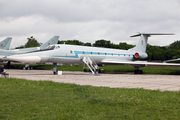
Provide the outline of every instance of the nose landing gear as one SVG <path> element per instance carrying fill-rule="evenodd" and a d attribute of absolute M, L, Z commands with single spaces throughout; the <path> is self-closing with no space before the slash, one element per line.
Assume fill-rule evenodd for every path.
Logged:
<path fill-rule="evenodd" d="M 53 63 L 54 67 L 53 70 L 53 74 L 56 75 L 58 74 L 57 65 L 57 63 Z"/>

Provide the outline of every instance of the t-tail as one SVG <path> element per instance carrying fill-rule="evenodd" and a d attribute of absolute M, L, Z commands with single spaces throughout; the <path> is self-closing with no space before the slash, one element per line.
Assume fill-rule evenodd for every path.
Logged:
<path fill-rule="evenodd" d="M 6 39 L 1 42 L 0 43 L 0 49 L 2 49 L 9 50 L 12 38 L 11 37 L 7 37 Z"/>
<path fill-rule="evenodd" d="M 53 44 L 57 44 L 59 39 L 59 36 L 55 36 L 48 41 L 42 45 L 41 44 L 40 49 L 46 49 L 46 47 Z"/>
<path fill-rule="evenodd" d="M 140 52 L 145 53 L 146 51 L 147 44 L 148 40 L 148 36 L 149 37 L 152 35 L 175 35 L 171 33 L 139 33 L 130 37 L 135 37 L 140 36 L 140 40 L 139 41 L 134 48 L 130 49 L 138 52 Z"/>

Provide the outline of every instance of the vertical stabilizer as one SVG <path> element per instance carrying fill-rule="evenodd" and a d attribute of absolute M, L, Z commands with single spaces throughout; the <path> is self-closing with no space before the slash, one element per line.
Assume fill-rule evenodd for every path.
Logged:
<path fill-rule="evenodd" d="M 141 33 L 137 34 L 130 37 L 135 37 L 140 36 L 140 40 L 139 41 L 136 45 L 132 50 L 142 52 L 146 52 L 147 43 L 148 41 L 148 37 L 150 37 L 152 35 L 175 35 L 171 33 Z"/>
<path fill-rule="evenodd" d="M 41 48 L 39 49 L 44 49 L 48 46 L 53 44 L 57 44 L 59 39 L 59 36 L 55 36 L 48 41 L 39 47 Z"/>
<path fill-rule="evenodd" d="M 2 49 L 9 50 L 12 38 L 11 37 L 7 37 L 6 39 L 1 42 L 0 43 L 0 49 Z"/>

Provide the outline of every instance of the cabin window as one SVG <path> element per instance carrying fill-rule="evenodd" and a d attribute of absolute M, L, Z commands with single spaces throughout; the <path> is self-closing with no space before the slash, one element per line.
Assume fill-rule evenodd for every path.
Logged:
<path fill-rule="evenodd" d="M 113 52 L 112 55 L 113 57 Z"/>
<path fill-rule="evenodd" d="M 91 53 L 92 55 L 92 52 Z"/>
<path fill-rule="evenodd" d="M 100 54 L 98 51 L 98 56 Z"/>
<path fill-rule="evenodd" d="M 70 53 L 72 54 L 73 53 L 71 49 Z"/>
<path fill-rule="evenodd" d="M 106 56 L 106 53 L 105 54 Z"/>
<path fill-rule="evenodd" d="M 83 53 L 84 54 L 85 54 L 84 50 Z"/>
<path fill-rule="evenodd" d="M 124 55 L 125 57 L 125 54 Z"/>

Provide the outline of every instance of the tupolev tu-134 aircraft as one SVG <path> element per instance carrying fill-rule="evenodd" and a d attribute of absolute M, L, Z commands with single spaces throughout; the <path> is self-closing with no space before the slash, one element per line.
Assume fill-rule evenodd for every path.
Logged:
<path fill-rule="evenodd" d="M 1 42 L 0 41 L 0 45 L 3 47 L 0 47 L 0 61 L 4 61 L 2 58 L 2 57 L 12 55 L 20 54 L 34 51 L 39 50 L 46 49 L 46 47 L 53 44 L 57 44 L 58 42 L 59 36 L 55 36 L 49 40 L 45 43 L 43 44 L 39 47 L 24 48 L 22 49 L 9 50 L 10 43 L 12 39 L 12 38 L 9 37 L 4 40 Z M 6 65 L 8 69 L 10 66 L 10 62 L 12 61 L 8 61 L 7 65 Z"/>
<path fill-rule="evenodd" d="M 53 44 L 57 44 L 59 37 L 60 36 L 55 36 L 49 40 L 45 43 L 39 47 L 24 48 L 20 49 L 8 50 L 4 49 L 0 49 L 0 60 L 2 60 L 2 57 L 12 55 L 20 54 L 34 51 L 39 50 L 46 49 L 46 47 Z"/>
<path fill-rule="evenodd" d="M 144 59 L 148 57 L 146 50 L 148 38 L 152 35 L 172 35 L 174 34 L 152 33 L 139 33 L 130 37 L 135 37 L 140 36 L 140 40 L 139 41 L 134 48 L 127 50 L 112 49 L 106 48 L 91 47 L 74 45 L 59 44 L 51 45 L 44 50 L 41 50 L 27 53 L 23 54 L 8 56 L 2 57 L 5 59 L 3 60 L 11 61 L 15 61 L 29 63 L 43 63 L 50 62 L 54 64 L 53 73 L 56 74 L 58 73 L 57 68 L 57 63 L 68 64 L 86 64 L 89 68 L 93 74 L 97 74 L 98 65 L 101 64 L 126 64 L 134 66 L 135 70 L 134 73 L 137 74 L 141 74 L 144 72 L 141 70 L 139 70 L 139 67 L 143 67 L 149 65 L 155 65 L 176 66 L 180 66 L 180 64 L 164 63 L 159 63 L 143 61 L 139 61 L 139 59 Z"/>

